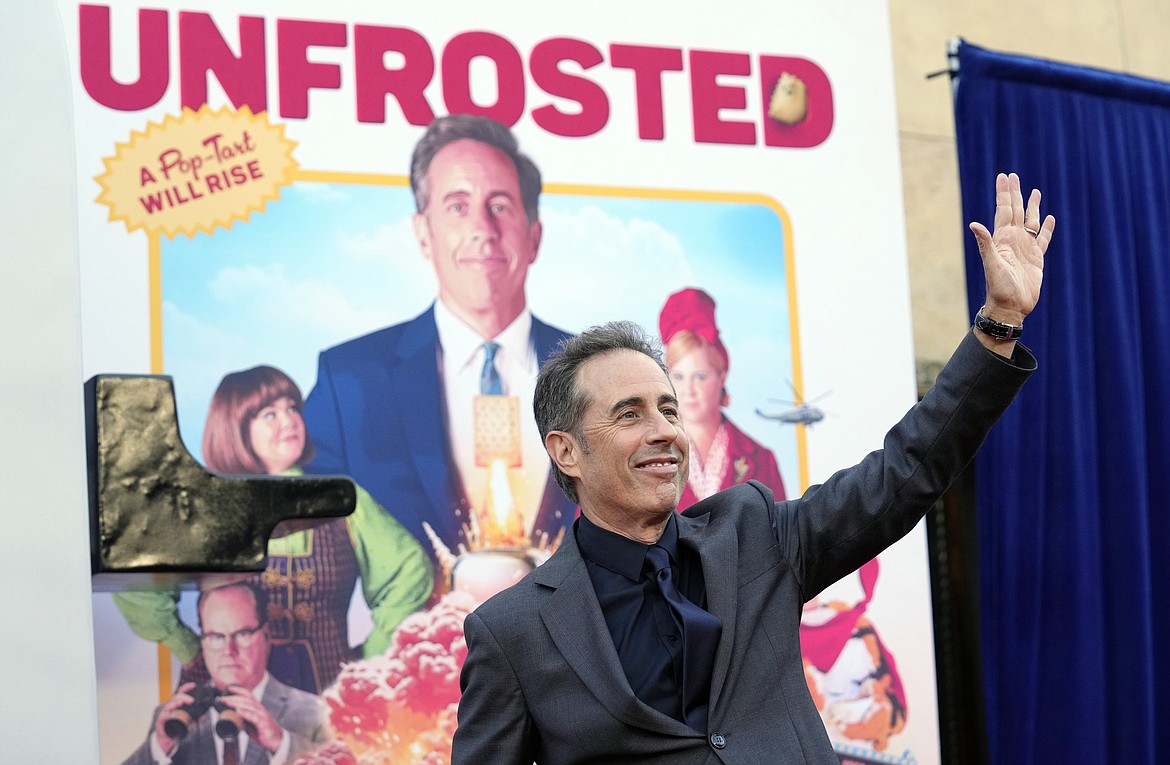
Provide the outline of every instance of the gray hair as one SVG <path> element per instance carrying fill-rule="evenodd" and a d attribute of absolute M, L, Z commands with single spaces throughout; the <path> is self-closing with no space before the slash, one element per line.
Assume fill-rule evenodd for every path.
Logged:
<path fill-rule="evenodd" d="M 538 221 L 538 206 L 542 183 L 540 171 L 531 159 L 519 151 L 518 142 L 508 127 L 499 122 L 486 117 L 464 114 L 455 114 L 436 118 L 416 145 L 412 155 L 410 170 L 410 182 L 415 198 L 417 212 L 426 213 L 430 194 L 428 176 L 429 167 L 436 154 L 445 146 L 456 141 L 466 139 L 477 141 L 497 149 L 507 155 L 515 165 L 523 205 L 529 222 Z"/>
<path fill-rule="evenodd" d="M 578 386 L 577 376 L 581 367 L 592 358 L 617 350 L 631 350 L 651 358 L 669 378 L 669 372 L 664 362 L 660 343 L 637 324 L 629 321 L 620 321 L 592 327 L 579 335 L 562 341 L 559 348 L 541 367 L 536 384 L 533 403 L 535 419 L 543 442 L 550 431 L 565 431 L 586 446 L 581 426 L 584 413 L 591 401 L 589 393 Z M 562 472 L 553 460 L 552 467 L 557 484 L 571 501 L 580 502 L 572 478 Z"/>

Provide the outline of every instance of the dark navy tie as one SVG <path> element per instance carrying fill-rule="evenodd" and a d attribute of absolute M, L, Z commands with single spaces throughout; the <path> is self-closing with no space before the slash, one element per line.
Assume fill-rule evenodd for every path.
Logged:
<path fill-rule="evenodd" d="M 500 347 L 498 343 L 491 341 L 484 343 L 485 358 L 480 380 L 480 393 L 484 395 L 502 395 L 502 381 L 494 361 L 495 355 Z"/>
<path fill-rule="evenodd" d="M 719 619 L 684 597 L 677 589 L 667 550 L 657 545 L 651 545 L 646 552 L 649 567 L 683 634 L 683 676 L 682 681 L 684 721 L 692 728 L 706 732 L 708 723 L 708 703 L 714 659 L 722 627 Z"/>

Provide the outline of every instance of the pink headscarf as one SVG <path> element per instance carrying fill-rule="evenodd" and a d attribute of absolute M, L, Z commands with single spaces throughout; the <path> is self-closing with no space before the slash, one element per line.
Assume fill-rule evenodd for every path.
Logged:
<path fill-rule="evenodd" d="M 722 358 L 725 369 L 730 365 L 727 351 L 720 339 L 719 332 L 715 320 L 715 302 L 707 292 L 696 288 L 686 288 L 669 296 L 660 313 L 659 322 L 660 335 L 664 344 L 668 344 L 675 334 L 681 331 L 688 330 L 706 341 Z"/>

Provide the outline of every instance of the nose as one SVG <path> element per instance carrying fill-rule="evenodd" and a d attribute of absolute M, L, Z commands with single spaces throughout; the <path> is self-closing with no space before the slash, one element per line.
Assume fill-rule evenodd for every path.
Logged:
<path fill-rule="evenodd" d="M 479 238 L 491 240 L 498 239 L 499 235 L 499 225 L 497 219 L 492 213 L 489 204 L 473 206 L 472 223 L 475 234 Z"/>
<path fill-rule="evenodd" d="M 669 419 L 661 412 L 656 411 L 648 419 L 646 437 L 647 443 L 672 443 L 678 438 L 678 430 L 675 423 Z"/>

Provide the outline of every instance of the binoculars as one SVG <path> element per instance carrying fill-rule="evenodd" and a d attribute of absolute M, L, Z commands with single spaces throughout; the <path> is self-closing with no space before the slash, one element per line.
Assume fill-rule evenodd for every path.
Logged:
<path fill-rule="evenodd" d="M 215 732 L 224 741 L 231 742 L 236 740 L 244 723 L 238 712 L 220 701 L 220 697 L 232 695 L 212 685 L 199 685 L 189 692 L 194 700 L 190 703 L 172 711 L 164 721 L 164 732 L 176 741 L 181 741 L 194 730 L 198 722 L 213 705 L 219 714 L 215 726 Z"/>

